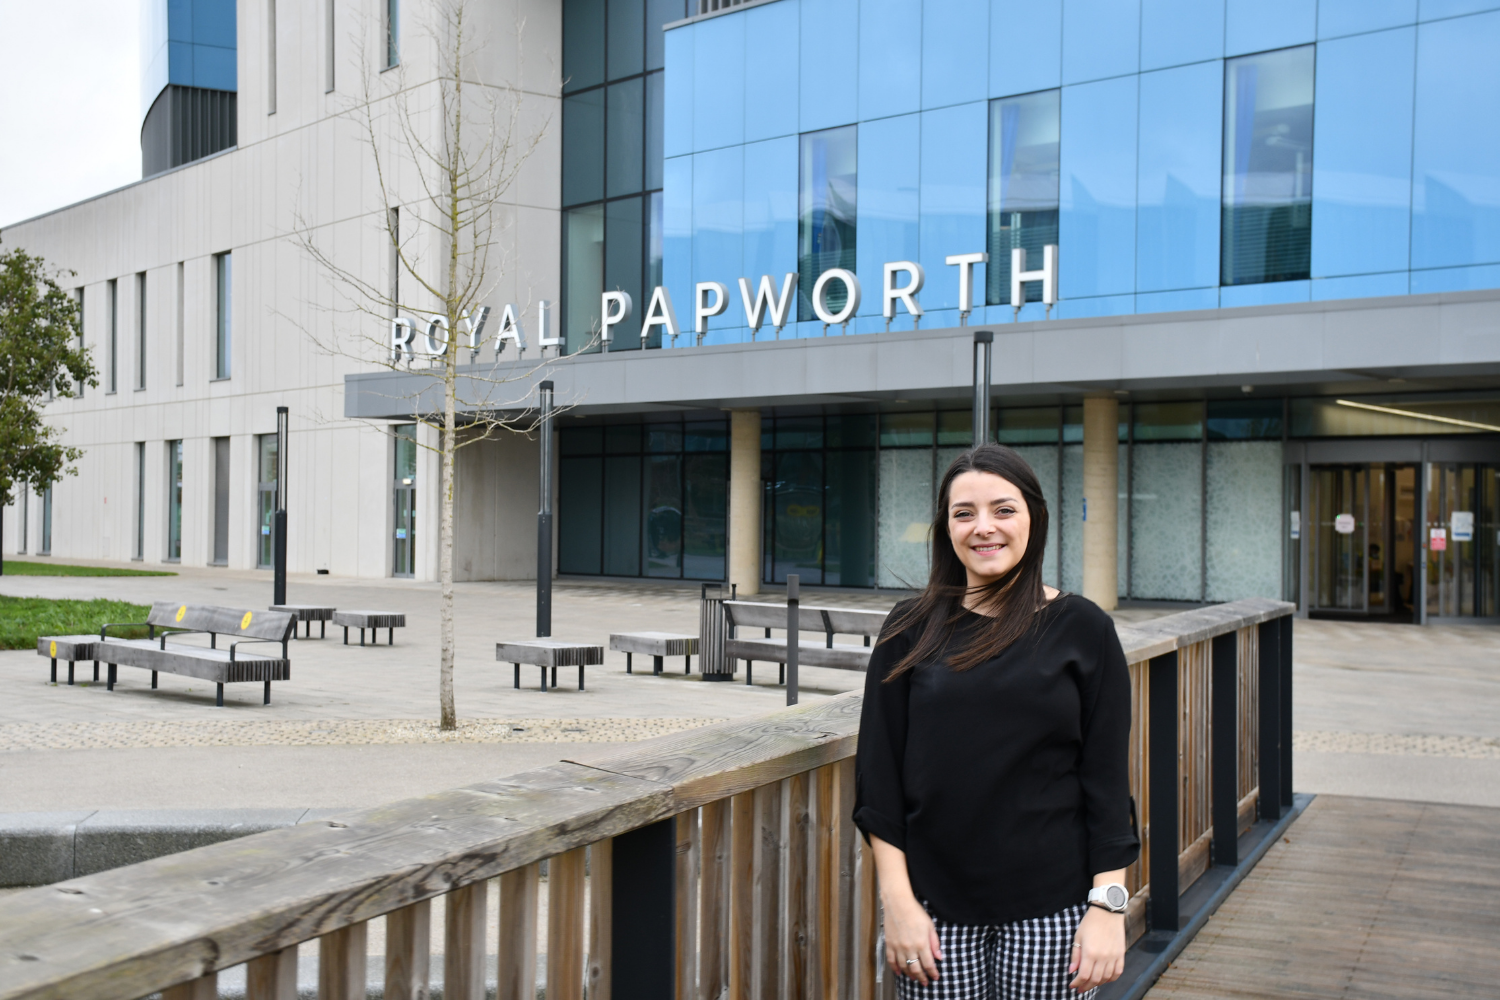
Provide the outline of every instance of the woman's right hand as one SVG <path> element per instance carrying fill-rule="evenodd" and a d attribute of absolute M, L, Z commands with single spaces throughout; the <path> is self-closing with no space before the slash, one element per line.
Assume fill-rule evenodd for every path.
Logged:
<path fill-rule="evenodd" d="M 938 979 L 937 961 L 942 959 L 940 942 L 932 918 L 908 890 L 902 898 L 890 898 L 895 893 L 883 893 L 884 915 L 884 938 L 887 964 L 895 973 L 905 975 L 922 986 Z"/>

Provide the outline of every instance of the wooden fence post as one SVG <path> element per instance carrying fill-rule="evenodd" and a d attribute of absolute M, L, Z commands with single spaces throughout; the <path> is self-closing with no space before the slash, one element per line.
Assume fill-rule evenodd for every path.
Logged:
<path fill-rule="evenodd" d="M 612 991 L 613 1000 L 673 1000 L 676 968 L 675 913 L 676 819 L 668 818 L 613 838 Z"/>
<path fill-rule="evenodd" d="M 1150 929 L 1177 931 L 1179 927 L 1179 751 L 1178 732 L 1179 696 L 1178 651 L 1174 650 L 1149 660 L 1149 791 Z"/>
<path fill-rule="evenodd" d="M 1289 809 L 1293 804 L 1292 764 L 1293 714 L 1293 638 L 1294 616 L 1285 615 L 1280 618 L 1280 657 L 1281 675 L 1280 679 L 1281 709 L 1280 715 L 1281 757 L 1281 805 Z"/>
<path fill-rule="evenodd" d="M 1275 821 L 1281 817 L 1281 711 L 1282 703 L 1280 691 L 1281 671 L 1280 664 L 1282 644 L 1280 634 L 1285 617 L 1260 623 L 1258 641 L 1259 654 L 1258 675 L 1259 701 L 1259 760 L 1258 773 L 1260 818 Z"/>
<path fill-rule="evenodd" d="M 1237 840 L 1238 824 L 1238 632 L 1231 631 L 1213 638 L 1211 648 L 1211 725 L 1212 735 L 1211 758 L 1212 792 L 1211 819 L 1213 828 L 1212 859 L 1214 864 L 1233 866 L 1238 864 Z"/>

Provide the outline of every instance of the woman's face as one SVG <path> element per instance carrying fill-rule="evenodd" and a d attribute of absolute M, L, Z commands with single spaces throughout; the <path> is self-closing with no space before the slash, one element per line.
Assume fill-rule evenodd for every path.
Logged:
<path fill-rule="evenodd" d="M 956 477 L 951 486 L 948 505 L 948 533 L 956 554 L 967 570 L 968 585 L 972 588 L 993 582 L 1013 569 L 1026 553 L 1031 524 L 1029 510 L 1020 490 L 1011 482 L 993 473 L 970 471 Z"/>

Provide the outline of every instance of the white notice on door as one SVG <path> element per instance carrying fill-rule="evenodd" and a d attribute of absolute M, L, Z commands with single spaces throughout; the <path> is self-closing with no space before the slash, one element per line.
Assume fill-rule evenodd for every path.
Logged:
<path fill-rule="evenodd" d="M 1290 538 L 1294 540 L 1300 539 L 1300 511 L 1296 510 L 1290 511 Z"/>
<path fill-rule="evenodd" d="M 1455 511 L 1452 515 L 1451 525 L 1452 537 L 1455 542 L 1469 542 L 1473 540 L 1474 522 L 1474 513 L 1470 511 Z"/>
<path fill-rule="evenodd" d="M 1334 526 L 1336 532 L 1342 534 L 1352 534 L 1355 530 L 1356 523 L 1353 514 L 1338 514 L 1335 519 Z"/>

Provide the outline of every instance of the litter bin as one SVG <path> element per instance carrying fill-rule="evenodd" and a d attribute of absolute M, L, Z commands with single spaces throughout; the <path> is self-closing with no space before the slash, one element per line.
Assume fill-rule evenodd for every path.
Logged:
<path fill-rule="evenodd" d="M 725 599 L 734 600 L 737 592 L 737 585 L 731 585 L 726 595 L 726 588 L 719 584 L 703 584 L 701 593 L 699 647 L 700 663 L 703 681 L 731 681 L 734 675 L 733 663 L 725 658 L 725 641 L 728 631 L 723 606 Z"/>

